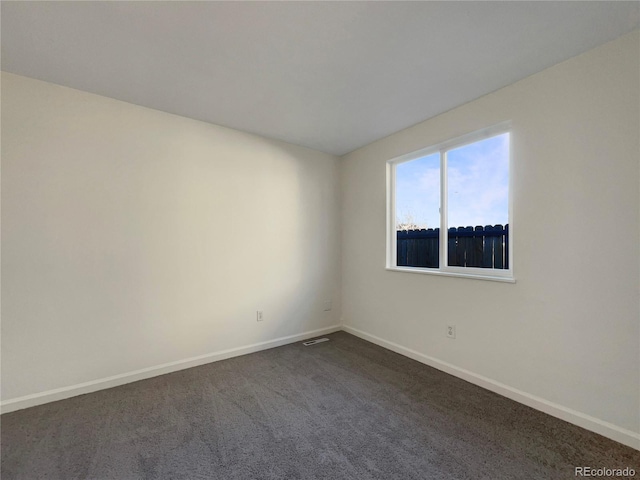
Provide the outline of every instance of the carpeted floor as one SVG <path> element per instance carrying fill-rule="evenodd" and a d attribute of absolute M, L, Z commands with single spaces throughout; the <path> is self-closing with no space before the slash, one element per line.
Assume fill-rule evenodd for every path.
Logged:
<path fill-rule="evenodd" d="M 369 479 L 398 480 L 421 479 L 572 479 L 575 466 L 635 468 L 640 478 L 640 452 L 529 408 L 343 332 L 330 335 L 331 341 L 309 347 L 293 344 L 1 416 L 2 480 L 19 479 L 190 479 Z"/>

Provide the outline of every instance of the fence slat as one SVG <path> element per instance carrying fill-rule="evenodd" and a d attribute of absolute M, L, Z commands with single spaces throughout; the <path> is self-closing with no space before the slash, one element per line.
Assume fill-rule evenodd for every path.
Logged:
<path fill-rule="evenodd" d="M 428 238 L 428 252 L 429 250 L 428 259 L 428 267 L 437 268 L 439 267 L 439 229 L 428 229 L 427 232 L 433 236 Z"/>
<path fill-rule="evenodd" d="M 504 267 L 505 269 L 509 269 L 509 224 L 506 224 L 504 228 L 504 261 Z"/>
<path fill-rule="evenodd" d="M 494 268 L 499 269 L 503 269 L 503 248 L 504 234 L 504 230 L 502 225 L 499 224 L 494 226 L 494 230 L 497 235 L 493 236 L 494 248 Z"/>
<path fill-rule="evenodd" d="M 489 225 L 486 225 L 483 230 L 483 249 L 481 267 L 484 268 L 493 268 L 493 226 Z"/>
<path fill-rule="evenodd" d="M 447 264 L 450 266 L 457 266 L 456 259 L 457 239 L 458 241 L 457 232 L 457 228 L 453 227 L 448 229 L 448 255 Z"/>
<path fill-rule="evenodd" d="M 468 236 L 458 236 L 456 247 L 456 266 L 467 266 L 467 252 L 470 250 L 471 240 Z M 464 232 L 466 233 L 474 231 L 471 227 L 458 227 L 458 232 Z"/>
<path fill-rule="evenodd" d="M 420 232 L 423 236 L 414 240 L 415 254 L 415 263 L 416 267 L 427 267 L 427 239 L 423 237 L 426 230 L 420 230 Z"/>
<path fill-rule="evenodd" d="M 476 226 L 475 229 L 472 229 L 475 235 L 472 237 L 468 238 L 467 260 L 466 265 L 468 267 L 480 267 L 482 263 L 483 245 L 483 238 L 484 232 L 482 226 Z"/>

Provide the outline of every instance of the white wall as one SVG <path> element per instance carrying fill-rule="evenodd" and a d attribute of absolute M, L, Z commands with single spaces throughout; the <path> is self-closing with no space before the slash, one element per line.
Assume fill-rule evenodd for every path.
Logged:
<path fill-rule="evenodd" d="M 339 160 L 333 156 L 35 80 L 2 73 L 2 397 L 5 401 L 197 356 L 339 324 L 340 314 Z M 333 300 L 333 311 L 323 312 L 324 300 Z M 264 310 L 265 321 L 256 323 L 256 310 Z"/>
<path fill-rule="evenodd" d="M 557 411 L 568 408 L 576 419 L 582 414 L 625 431 L 640 432 L 640 256 L 640 145 L 639 140 L 640 40 L 638 31 L 427 121 L 359 149 L 343 158 L 343 322 L 348 326 L 452 366 L 503 385 L 555 405 Z M 508 120 L 513 121 L 514 267 L 516 284 L 385 271 L 385 164 L 388 159 Z M 445 338 L 445 323 L 457 324 L 457 340 Z"/>

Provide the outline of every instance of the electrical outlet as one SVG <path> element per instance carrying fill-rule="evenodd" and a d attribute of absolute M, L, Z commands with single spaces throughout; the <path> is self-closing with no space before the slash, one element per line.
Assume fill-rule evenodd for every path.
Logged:
<path fill-rule="evenodd" d="M 447 325 L 446 337 L 454 339 L 456 338 L 456 326 L 454 325 Z"/>
<path fill-rule="evenodd" d="M 332 309 L 332 301 L 329 300 L 324 302 L 324 311 L 331 311 Z"/>
<path fill-rule="evenodd" d="M 263 313 L 263 311 L 257 311 L 257 316 L 256 318 L 257 322 L 260 322 L 264 320 Z"/>

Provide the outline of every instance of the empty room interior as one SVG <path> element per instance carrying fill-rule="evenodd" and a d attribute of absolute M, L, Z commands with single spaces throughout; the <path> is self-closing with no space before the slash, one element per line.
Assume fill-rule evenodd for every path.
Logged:
<path fill-rule="evenodd" d="M 1 479 L 494 479 L 640 478 L 640 1 L 406 2 L 115 2 L 1 1 Z"/>

